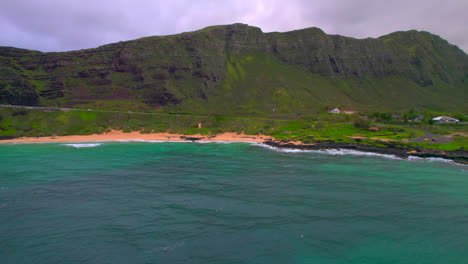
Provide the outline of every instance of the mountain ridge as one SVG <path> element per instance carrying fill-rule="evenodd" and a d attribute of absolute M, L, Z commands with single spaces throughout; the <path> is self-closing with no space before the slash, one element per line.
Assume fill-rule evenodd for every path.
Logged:
<path fill-rule="evenodd" d="M 24 104 L 54 106 L 92 107 L 110 109 L 119 107 L 123 109 L 206 113 L 217 114 L 249 114 L 260 115 L 310 113 L 320 111 L 329 106 L 345 106 L 362 110 L 389 110 L 394 111 L 416 107 L 443 110 L 467 111 L 464 101 L 468 85 L 468 55 L 462 50 L 436 35 L 423 31 L 398 31 L 376 38 L 359 39 L 337 35 L 328 35 L 320 29 L 315 27 L 285 32 L 273 32 L 263 33 L 261 29 L 243 24 L 234 24 L 208 27 L 200 30 L 165 36 L 153 36 L 108 44 L 95 48 L 64 52 L 43 52 L 0 46 L 0 103 Z M 407 94 L 409 98 L 402 98 L 401 93 Z"/>
<path fill-rule="evenodd" d="M 215 28 L 220 27 L 225 27 L 235 25 L 247 26 L 247 27 L 259 29 L 263 34 L 284 33 L 288 33 L 297 31 L 312 30 L 317 30 L 329 36 L 334 36 L 352 39 L 356 40 L 375 39 L 379 39 L 391 35 L 399 33 L 408 33 L 412 32 L 419 33 L 426 33 L 443 39 L 443 38 L 438 35 L 425 30 L 411 29 L 407 30 L 403 30 L 391 32 L 377 37 L 361 37 L 363 38 L 349 36 L 338 34 L 329 34 L 320 28 L 313 26 L 305 28 L 286 31 L 273 31 L 265 32 L 259 27 L 258 27 L 243 23 L 234 23 L 232 24 L 214 25 L 191 31 L 186 31 L 178 33 L 173 34 L 161 35 L 152 35 L 140 37 L 134 39 L 124 40 L 113 42 L 101 45 L 94 47 L 72 50 L 60 51 L 43 51 L 32 49 L 22 48 L 11 46 L 0 46 L 0 49 L 6 48 L 10 48 L 20 50 L 37 52 L 42 53 L 62 53 L 84 51 L 88 50 L 92 50 L 110 45 L 127 42 L 130 42 L 143 39 L 150 38 L 175 37 L 184 34 L 194 33 Z M 444 39 L 448 44 L 454 46 L 462 51 L 466 54 L 468 54 L 456 44 L 452 44 Z"/>

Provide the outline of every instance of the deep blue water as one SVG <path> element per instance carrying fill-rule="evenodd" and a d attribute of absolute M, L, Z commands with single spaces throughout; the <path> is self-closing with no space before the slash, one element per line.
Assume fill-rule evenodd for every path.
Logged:
<path fill-rule="evenodd" d="M 468 172 L 466 166 L 437 161 L 417 160 L 400 160 L 374 156 L 336 155 L 312 152 L 283 152 L 244 143 L 223 144 L 173 143 L 104 143 L 85 148 L 76 148 L 87 145 L 47 144 L 0 144 L 0 263 L 325 263 L 468 263 Z"/>

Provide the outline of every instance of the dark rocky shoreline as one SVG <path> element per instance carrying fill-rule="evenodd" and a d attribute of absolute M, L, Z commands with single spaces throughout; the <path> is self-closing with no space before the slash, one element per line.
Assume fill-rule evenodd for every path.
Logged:
<path fill-rule="evenodd" d="M 400 158 L 408 158 L 409 156 L 413 156 L 423 158 L 440 158 L 452 160 L 458 163 L 468 165 L 468 151 L 463 149 L 448 151 L 407 146 L 402 146 L 401 143 L 395 142 L 379 142 L 379 144 L 386 146 L 378 146 L 355 143 L 339 143 L 331 141 L 314 143 L 315 144 L 296 144 L 286 141 L 278 141 L 268 140 L 263 143 L 273 147 L 280 148 L 310 150 L 341 149 L 345 149 L 382 154 L 393 155 Z"/>

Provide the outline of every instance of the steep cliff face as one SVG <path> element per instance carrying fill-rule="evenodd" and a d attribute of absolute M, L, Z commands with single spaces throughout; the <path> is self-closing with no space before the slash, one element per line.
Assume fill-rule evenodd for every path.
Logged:
<path fill-rule="evenodd" d="M 455 46 L 451 45 L 439 37 L 425 32 L 412 31 L 395 33 L 375 39 L 356 39 L 339 36 L 333 36 L 327 35 L 317 28 L 313 28 L 293 32 L 270 34 L 272 40 L 275 53 L 285 62 L 297 65 L 303 65 L 311 72 L 326 76 L 355 77 L 374 77 L 379 78 L 394 75 L 404 76 L 422 85 L 431 85 L 433 79 L 439 78 L 448 82 L 461 81 L 467 66 L 467 55 Z"/>
<path fill-rule="evenodd" d="M 411 31 L 394 33 L 375 39 L 358 39 L 326 34 L 317 27 L 283 33 L 264 33 L 258 28 L 240 24 L 224 26 L 213 26 L 198 31 L 163 37 L 158 36 L 106 45 L 95 49 L 55 53 L 47 53 L 11 48 L 0 48 L 0 103 L 49 105 L 112 108 L 178 111 L 205 113 L 236 113 L 305 112 L 315 111 L 327 105 L 344 105 L 360 109 L 376 107 L 391 110 L 413 107 L 415 106 L 465 110 L 464 101 L 468 86 L 468 56 L 463 51 L 437 36 L 424 32 Z M 389 99 L 400 102 L 381 102 Z"/>

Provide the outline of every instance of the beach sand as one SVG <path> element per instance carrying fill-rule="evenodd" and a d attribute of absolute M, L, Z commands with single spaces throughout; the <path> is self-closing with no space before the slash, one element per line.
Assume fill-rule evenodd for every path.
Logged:
<path fill-rule="evenodd" d="M 197 138 L 201 138 L 200 141 L 207 141 L 246 142 L 264 142 L 264 141 L 272 138 L 268 136 L 256 135 L 249 135 L 233 133 L 224 133 L 210 136 L 202 135 L 189 135 L 165 133 L 160 133 L 142 134 L 138 132 L 134 132 L 126 133 L 116 130 L 103 134 L 81 135 L 59 136 L 31 137 L 23 137 L 4 140 L 0 140 L 0 144 L 3 143 L 36 143 L 59 142 L 85 142 L 120 141 L 133 141 L 131 140 L 140 141 L 190 141 L 183 137 Z"/>

